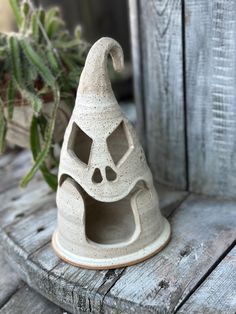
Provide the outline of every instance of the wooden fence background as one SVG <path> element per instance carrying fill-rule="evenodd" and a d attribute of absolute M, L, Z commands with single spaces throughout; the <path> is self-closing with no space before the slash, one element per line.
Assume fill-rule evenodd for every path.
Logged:
<path fill-rule="evenodd" d="M 234 198 L 236 194 L 236 46 L 236 0 L 129 0 L 133 59 L 134 65 L 135 88 L 136 100 L 138 107 L 139 130 L 145 144 L 149 162 L 155 177 L 159 181 L 176 188 L 209 195 L 214 195 Z"/>

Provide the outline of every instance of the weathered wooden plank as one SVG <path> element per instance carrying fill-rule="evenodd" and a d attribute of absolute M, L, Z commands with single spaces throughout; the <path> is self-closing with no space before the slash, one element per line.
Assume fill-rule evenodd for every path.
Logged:
<path fill-rule="evenodd" d="M 49 244 L 32 254 L 26 263 L 32 261 L 38 266 L 37 277 L 33 276 L 30 284 L 36 288 L 42 286 L 43 281 L 43 294 L 51 300 L 66 309 L 75 313 L 92 309 L 96 312 L 100 312 L 104 296 L 120 277 L 123 272 L 123 269 L 112 270 L 108 271 L 97 271 L 80 269 L 69 265 L 61 261 L 56 257 Z M 172 210 L 186 197 L 186 193 L 177 193 L 162 186 L 159 187 L 160 203 L 164 213 L 166 209 L 167 215 Z M 47 272 L 48 279 L 45 281 L 45 272 L 40 272 L 40 268 Z"/>
<path fill-rule="evenodd" d="M 171 217 L 170 221 L 172 226 L 172 238 L 170 244 L 161 252 L 154 257 L 140 264 L 126 269 L 120 278 L 106 295 L 103 301 L 103 307 L 106 313 L 116 313 L 117 308 L 123 313 L 173 313 L 180 303 L 193 291 L 196 286 L 214 265 L 220 257 L 236 239 L 236 203 L 219 200 L 210 199 L 198 196 L 190 196 Z"/>
<path fill-rule="evenodd" d="M 15 159 L 17 153 L 13 151 L 6 153 L 1 155 L 0 158 L 0 172 L 3 169 Z"/>
<path fill-rule="evenodd" d="M 27 215 L 24 219 L 20 219 L 8 226 L 3 228 L 2 232 L 3 236 L 8 237 L 24 251 L 28 255 L 35 251 L 42 246 L 49 242 L 51 238 L 52 232 L 54 231 L 56 224 L 56 212 L 55 201 L 54 199 L 49 202 L 28 216 Z"/>
<path fill-rule="evenodd" d="M 7 256 L 11 261 L 11 264 L 15 267 L 26 282 L 50 300 L 61 306 L 65 309 L 74 313 L 79 313 L 89 311 L 89 309 L 93 308 L 94 312 L 99 312 L 101 307 L 103 296 L 119 277 L 119 275 L 122 271 L 122 269 L 111 271 L 98 271 L 86 270 L 74 267 L 59 260 L 56 256 L 50 244 L 46 244 L 43 248 L 38 250 L 33 254 L 29 255 L 29 252 L 32 250 L 30 241 L 30 237 L 24 235 L 23 238 L 28 240 L 23 242 L 24 250 L 10 238 L 4 237 L 4 243 L 7 248 L 6 252 Z M 34 234 L 30 231 L 32 241 L 36 243 L 35 247 L 39 246 L 34 238 Z M 48 234 L 44 239 L 40 238 L 41 243 L 48 239 Z M 24 242 L 28 243 L 30 248 L 28 251 L 26 248 Z"/>
<path fill-rule="evenodd" d="M 11 263 L 12 267 L 17 270 L 21 277 L 26 281 L 28 280 L 28 272 L 23 266 L 29 255 L 36 251 L 50 241 L 52 233 L 55 228 L 56 221 L 56 217 L 55 200 L 53 199 L 41 208 L 35 208 L 36 212 L 34 212 L 29 215 L 24 215 L 18 218 L 3 228 L 0 228 L 0 241 L 4 249 L 4 252 L 6 256 Z M 30 211 L 29 209 L 25 208 L 25 212 Z M 9 211 L 9 215 L 11 218 L 11 214 Z M 9 259 L 9 257 L 10 256 L 13 258 Z"/>
<path fill-rule="evenodd" d="M 190 190 L 199 193 L 203 193 L 211 195 L 235 197 L 236 181 L 236 147 L 235 143 L 236 125 L 236 108 L 235 104 L 236 100 L 236 39 L 235 35 L 236 29 L 236 2 L 233 0 L 216 0 L 212 1 L 198 0 L 185 0 L 185 16 L 186 76 L 186 91 L 187 107 L 189 176 Z"/>
<path fill-rule="evenodd" d="M 51 244 L 47 244 L 29 257 L 25 262 L 23 267 L 28 268 L 28 275 L 27 282 L 46 297 L 65 309 L 74 313 L 86 312 L 93 308 L 95 313 L 100 311 L 103 296 L 119 277 L 123 270 L 119 269 L 112 271 L 97 271 L 81 269 L 70 265 L 62 261 L 57 257 L 52 249 Z"/>
<path fill-rule="evenodd" d="M 139 98 L 140 91 L 144 93 L 145 117 L 145 131 L 147 146 L 148 159 L 156 180 L 162 183 L 181 189 L 186 189 L 187 185 L 186 179 L 185 140 L 184 104 L 183 85 L 183 58 L 182 35 L 182 8 L 180 0 L 154 0 L 148 1 L 142 0 L 138 0 L 139 6 L 139 21 L 140 25 L 131 28 L 132 35 L 137 36 L 136 31 L 136 27 L 140 29 L 141 56 L 137 57 L 138 52 L 137 41 L 133 40 L 133 55 L 135 63 L 138 58 L 142 58 L 142 65 L 141 69 L 135 69 L 135 73 L 138 87 L 136 89 Z M 131 5 L 131 18 L 135 20 L 137 14 Z M 140 83 L 139 77 L 143 77 Z"/>
<path fill-rule="evenodd" d="M 188 194 L 188 192 L 180 191 L 178 191 L 170 187 L 155 183 L 155 186 L 158 193 L 159 199 L 159 205 L 162 213 L 165 217 L 169 217 L 170 214 L 177 208 L 178 208 L 181 203 L 187 198 Z"/>
<path fill-rule="evenodd" d="M 37 178 L 38 179 L 33 179 L 27 187 L 23 189 L 19 188 L 19 184 L 18 180 L 14 181 L 13 179 L 12 182 L 12 186 L 2 193 L 0 193 L 0 213 L 6 209 L 7 208 L 14 208 L 21 202 L 23 207 L 24 205 L 25 207 L 24 203 L 27 202 L 28 198 L 31 193 L 35 195 L 36 197 L 39 193 L 42 197 L 47 196 L 51 192 L 48 186 L 45 185 L 45 183 Z M 39 200 L 39 197 L 35 199 Z"/>
<path fill-rule="evenodd" d="M 0 308 L 2 307 L 16 290 L 18 290 L 21 285 L 22 287 L 22 282 L 19 276 L 12 269 L 9 265 L 9 263 L 4 259 L 3 252 L 2 248 L 0 246 Z"/>
<path fill-rule="evenodd" d="M 0 309 L 0 313 L 3 314 L 17 314 L 22 313 L 33 314 L 37 313 L 38 314 L 60 314 L 65 313 L 64 311 L 49 301 L 38 294 L 34 292 L 30 288 L 25 286 L 17 291 L 5 305 Z"/>
<path fill-rule="evenodd" d="M 17 154 L 13 153 L 8 154 L 2 158 L 1 159 L 2 161 L 0 165 L 0 175 L 2 179 L 0 181 L 0 193 L 2 193 L 13 187 L 18 185 L 20 180 L 22 177 L 30 167 L 31 163 L 31 155 L 30 153 L 26 151 L 22 151 L 22 152 Z"/>
<path fill-rule="evenodd" d="M 94 312 L 100 313 L 104 296 L 115 283 L 119 278 L 123 271 L 123 269 L 119 269 L 106 271 L 105 270 L 101 271 L 90 270 L 80 269 L 78 267 L 74 267 L 62 262 L 58 266 L 54 268 L 52 273 L 49 275 L 60 279 L 62 273 L 64 278 L 53 282 L 50 277 L 51 283 L 51 297 L 54 292 L 53 300 L 63 300 L 62 306 L 67 306 L 67 310 L 74 312 L 72 313 L 88 312 L 93 309 Z M 65 281 L 66 285 L 66 289 L 61 286 L 61 281 Z"/>
<path fill-rule="evenodd" d="M 56 219 L 56 212 L 53 207 L 55 204 L 55 195 L 47 195 L 47 189 L 43 189 L 42 181 L 38 181 L 38 188 L 19 196 L 18 200 L 7 202 L 13 207 L 5 206 L 0 213 L 0 218 L 4 225 L 0 233 L 2 242 L 7 256 L 13 266 L 27 283 L 49 299 L 69 311 L 76 313 L 81 313 L 81 311 L 90 311 L 98 312 L 102 309 L 104 297 L 123 273 L 123 269 L 104 271 L 83 270 L 69 265 L 63 262 L 57 257 L 52 249 L 50 242 L 51 236 L 55 227 Z M 186 197 L 186 193 L 174 191 L 159 185 L 158 189 L 160 200 L 160 205 L 168 214 Z M 15 219 L 15 215 L 19 212 L 23 214 Z M 42 206 L 38 207 L 40 200 Z M 32 203 L 29 201 L 32 196 Z"/>
<path fill-rule="evenodd" d="M 145 134 L 144 129 L 145 129 L 144 106 L 143 91 L 142 62 L 141 49 L 141 45 L 140 41 L 141 41 L 140 33 L 139 8 L 139 0 L 129 0 L 129 15 L 131 35 L 132 60 L 133 71 L 134 89 L 135 102 L 137 114 L 137 120 L 136 118 L 137 123 L 136 125 L 138 132 L 140 138 L 143 146 L 146 148 Z"/>
<path fill-rule="evenodd" d="M 47 245 L 38 250 L 34 253 L 27 257 L 27 260 L 21 260 L 21 266 L 24 270 L 20 271 L 25 277 L 29 284 L 48 298 L 57 304 L 70 311 L 77 313 L 91 309 L 98 312 L 101 310 L 104 296 L 120 277 L 123 271 L 123 269 L 104 271 L 83 270 L 69 265 L 59 260 L 53 252 L 50 244 Z M 186 195 L 186 193 L 180 193 L 180 195 L 171 191 L 169 201 L 164 200 L 167 195 L 166 189 L 161 186 L 160 197 L 160 202 L 169 212 L 171 209 L 171 201 L 172 203 L 172 210 Z M 22 238 L 22 232 L 18 237 L 18 243 L 19 241 L 19 237 Z M 30 239 L 32 237 L 26 237 Z"/>
<path fill-rule="evenodd" d="M 186 313 L 190 314 L 194 313 L 217 314 L 221 314 L 225 313 L 230 314 L 235 314 L 236 306 L 236 247 L 234 247 L 227 255 L 210 275 L 203 283 L 199 288 L 187 301 L 180 309 L 177 313 L 181 313 L 182 314 Z"/>
<path fill-rule="evenodd" d="M 35 181 L 31 182 L 27 188 L 23 190 L 18 187 L 17 188 L 13 188 L 4 193 L 0 194 L 0 203 L 3 205 L 0 209 L 0 216 L 1 228 L 2 228 L 11 223 L 15 222 L 21 218 L 28 215 L 33 212 L 43 207 L 45 204 L 50 203 L 50 204 L 55 203 L 55 195 L 50 188 L 46 185 L 44 181 L 39 181 L 33 180 Z"/>
<path fill-rule="evenodd" d="M 216 263 L 218 259 L 236 238 L 236 203 L 227 201 L 215 200 L 197 196 L 190 196 L 172 216 L 171 221 L 173 228 L 172 241 L 166 249 L 155 257 L 139 265 L 123 269 L 108 271 L 98 271 L 84 270 L 69 265 L 59 260 L 54 253 L 50 244 L 51 234 L 55 227 L 56 212 L 54 208 L 55 204 L 53 194 L 51 202 L 42 200 L 44 192 L 47 194 L 47 189 L 43 192 L 43 184 L 42 191 L 34 189 L 22 195 L 16 200 L 9 203 L 14 205 L 12 209 L 13 213 L 5 207 L 0 213 L 4 219 L 5 226 L 1 232 L 3 246 L 9 259 L 14 267 L 29 284 L 46 297 L 67 310 L 76 313 L 92 311 L 96 313 L 100 311 L 111 313 L 119 311 L 123 313 L 156 313 L 166 311 L 172 312 L 195 288 L 212 266 Z M 160 186 L 158 189 L 161 207 L 167 211 L 167 215 L 184 200 L 187 194 L 182 193 Z M 17 203 L 25 214 L 14 221 L 14 212 L 17 208 Z M 31 203 L 29 199 L 31 192 L 35 208 L 35 212 L 30 210 Z M 37 208 L 37 199 L 44 201 L 44 206 Z"/>
<path fill-rule="evenodd" d="M 1 156 L 0 160 L 1 160 L 0 164 L 0 168 L 1 172 L 2 170 L 7 173 L 10 171 L 17 170 L 15 169 L 19 170 L 23 167 L 27 166 L 27 163 L 31 162 L 32 159 L 31 154 L 29 151 L 23 150 L 19 152 L 15 151 L 12 151 L 6 154 Z M 12 173 L 11 174 L 14 178 L 14 174 Z"/>
<path fill-rule="evenodd" d="M 42 297 L 38 295 L 30 289 L 26 287 L 22 281 L 19 276 L 10 266 L 8 261 L 4 259 L 4 252 L 0 246 L 0 313 L 8 314 L 19 313 L 63 313 L 63 311 Z"/>

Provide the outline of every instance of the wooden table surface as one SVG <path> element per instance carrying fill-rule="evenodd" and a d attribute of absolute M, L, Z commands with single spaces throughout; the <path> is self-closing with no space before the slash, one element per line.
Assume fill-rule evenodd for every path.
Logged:
<path fill-rule="evenodd" d="M 85 270 L 66 264 L 55 255 L 51 247 L 51 236 L 56 224 L 56 213 L 55 196 L 38 175 L 25 190 L 19 189 L 18 182 L 29 166 L 30 155 L 26 152 L 16 153 L 12 152 L 0 158 L 0 237 L 2 248 L 0 252 L 0 313 L 60 313 L 67 312 L 82 313 L 86 312 L 99 313 L 236 313 L 236 201 L 223 200 L 174 191 L 163 187 L 159 187 L 160 204 L 163 214 L 167 216 L 172 226 L 172 238 L 168 246 L 161 252 L 149 260 L 134 266 L 113 270 L 101 271 Z M 7 260 L 3 260 L 3 252 Z"/>

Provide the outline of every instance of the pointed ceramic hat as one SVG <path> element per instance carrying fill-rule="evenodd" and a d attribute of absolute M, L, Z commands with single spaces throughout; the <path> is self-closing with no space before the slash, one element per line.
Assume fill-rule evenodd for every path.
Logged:
<path fill-rule="evenodd" d="M 110 55 L 112 59 L 114 69 L 118 72 L 122 71 L 124 64 L 123 52 L 121 47 L 116 41 L 109 38 L 104 37 L 99 40 L 93 45 L 88 54 L 85 64 L 84 69 L 81 75 L 80 81 L 77 94 L 77 99 L 81 104 L 84 100 L 89 105 L 93 106 L 98 102 L 99 106 L 103 106 L 110 105 L 117 102 L 112 89 L 110 80 L 109 78 L 107 65 L 108 55 Z"/>
<path fill-rule="evenodd" d="M 78 89 L 75 107 L 65 134 L 61 155 L 59 169 L 59 182 L 57 194 L 58 216 L 58 225 L 53 237 L 53 246 L 57 254 L 63 259 L 75 265 L 87 268 L 103 269 L 119 267 L 136 263 L 149 257 L 164 247 L 170 236 L 170 227 L 168 222 L 160 213 L 157 194 L 154 187 L 151 173 L 146 161 L 144 153 L 132 125 L 122 113 L 113 93 L 107 70 L 107 64 L 108 54 L 112 57 L 113 65 L 116 70 L 120 70 L 123 66 L 123 54 L 120 45 L 111 38 L 103 38 L 94 44 L 89 53 L 81 77 Z"/>

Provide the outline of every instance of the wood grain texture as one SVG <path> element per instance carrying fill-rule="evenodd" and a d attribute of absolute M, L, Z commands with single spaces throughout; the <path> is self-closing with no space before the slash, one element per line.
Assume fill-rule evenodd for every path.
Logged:
<path fill-rule="evenodd" d="M 0 248 L 0 308 L 6 303 L 11 296 L 13 294 L 22 286 L 22 282 L 19 275 L 14 272 L 4 258 L 3 251 L 1 247 Z"/>
<path fill-rule="evenodd" d="M 65 263 L 56 256 L 51 246 L 51 236 L 56 223 L 55 195 L 48 193 L 48 190 L 42 182 L 36 180 L 31 186 L 32 190 L 27 190 L 22 194 L 18 194 L 18 197 L 14 200 L 10 197 L 6 199 L 0 212 L 0 219 L 1 223 L 0 232 L 0 239 L 6 255 L 14 270 L 16 270 L 26 282 L 50 300 L 67 310 L 71 312 L 77 313 L 93 311 L 98 314 L 103 308 L 103 301 L 105 296 L 115 283 L 122 275 L 124 269 L 105 271 L 100 271 L 84 270 Z M 178 193 L 172 190 L 167 190 L 163 187 L 159 187 L 160 203 L 163 208 L 167 211 L 167 215 L 186 197 L 186 193 Z M 14 177 L 12 183 L 18 180 Z M 4 175 L 4 166 L 1 173 Z"/>
<path fill-rule="evenodd" d="M 17 291 L 5 305 L 0 310 L 0 314 L 18 314 L 22 313 L 33 314 L 59 314 L 66 313 L 61 309 L 59 308 L 55 305 L 38 294 L 36 294 L 33 290 L 28 287 L 25 286 Z"/>
<path fill-rule="evenodd" d="M 63 311 L 47 300 L 34 292 L 30 289 L 26 287 L 20 277 L 10 266 L 8 261 L 4 259 L 4 252 L 0 246 L 0 314 L 26 313 L 30 314 L 37 313 L 62 313 Z"/>
<path fill-rule="evenodd" d="M 153 0 L 147 1 L 143 0 L 139 0 L 139 22 L 142 65 L 141 74 L 136 69 L 135 73 L 137 82 L 140 91 L 143 91 L 144 95 L 145 115 L 145 130 L 148 158 L 155 179 L 162 183 L 181 189 L 187 188 L 186 176 L 185 141 L 184 103 L 183 86 L 183 58 L 182 35 L 182 8 L 180 0 Z M 133 52 L 138 48 L 135 42 L 133 44 Z M 136 60 L 138 52 L 134 52 L 134 59 Z M 136 35 L 134 30 L 131 27 L 132 35 Z M 135 10 L 131 11 L 131 17 L 135 14 Z M 139 83 L 139 77 L 143 80 Z"/>
<path fill-rule="evenodd" d="M 22 152 L 18 154 L 13 152 L 9 154 L 8 154 L 1 159 L 0 170 L 1 180 L 0 189 L 0 193 L 7 192 L 7 190 L 12 188 L 13 186 L 15 187 L 19 185 L 19 182 L 22 177 L 30 167 L 31 159 L 31 154 L 28 152 Z"/>
<path fill-rule="evenodd" d="M 31 211 L 25 208 L 26 214 L 21 218 L 17 218 L 14 223 L 9 219 L 10 224 L 6 226 L 1 234 L 3 242 L 5 243 L 7 254 L 14 268 L 18 270 L 22 277 L 27 283 L 49 299 L 67 310 L 76 313 L 93 309 L 95 313 L 99 312 L 103 306 L 103 298 L 123 273 L 124 269 L 120 269 L 107 271 L 100 271 L 84 270 L 69 265 L 59 260 L 52 249 L 50 242 L 52 232 L 55 227 L 55 210 L 48 205 L 43 207 L 39 210 Z M 167 201 L 161 198 L 160 202 L 170 213 L 171 209 L 171 200 L 174 207 L 186 196 L 186 193 L 177 194 L 171 191 L 171 198 Z M 167 195 L 166 190 L 162 187 L 160 190 L 160 195 Z M 44 228 L 39 234 L 38 230 Z"/>
<path fill-rule="evenodd" d="M 216 0 L 212 1 L 198 0 L 185 0 L 185 35 L 186 57 L 186 90 L 188 129 L 189 178 L 190 190 L 194 192 L 220 196 L 235 197 L 236 181 L 236 146 L 235 142 L 236 126 L 236 108 L 235 104 L 236 100 L 236 40 L 235 36 L 236 28 L 236 21 L 235 17 L 236 9 L 236 2 L 233 0 Z"/>
<path fill-rule="evenodd" d="M 180 303 L 194 290 L 196 286 L 215 264 L 224 252 L 236 239 L 236 219 L 235 202 L 226 202 L 192 195 L 178 208 L 171 217 L 170 222 L 172 226 L 172 238 L 170 243 L 164 250 L 154 257 L 138 265 L 126 269 L 119 280 L 115 284 L 105 297 L 104 302 L 104 307 L 108 308 L 107 313 L 116 313 L 116 307 L 123 313 L 173 313 Z"/>
<path fill-rule="evenodd" d="M 173 209 L 178 208 L 181 203 L 188 197 L 189 193 L 184 191 L 179 191 L 169 187 L 156 183 L 155 186 L 159 196 L 159 205 L 161 209 L 162 214 L 166 217 L 168 218 L 171 214 L 173 211 Z"/>
<path fill-rule="evenodd" d="M 180 193 L 162 186 L 158 188 L 162 210 L 168 216 L 172 226 L 172 238 L 170 244 L 161 252 L 154 257 L 135 266 L 106 271 L 97 271 L 81 269 L 65 263 L 56 256 L 51 246 L 51 236 L 56 223 L 55 195 L 49 193 L 40 180 L 36 180 L 31 189 L 22 194 L 18 194 L 17 199 L 7 198 L 0 213 L 0 219 L 3 223 L 0 227 L 0 241 L 3 247 L 5 255 L 15 271 L 32 287 L 54 303 L 72 313 L 159 313 L 173 313 L 185 300 L 194 296 L 194 292 L 198 286 L 219 263 L 222 256 L 236 240 L 236 202 L 191 195 L 187 196 L 187 193 Z M 31 292 L 26 292 L 20 288 L 4 306 L 1 313 L 14 313 L 17 304 L 27 293 L 31 298 L 19 306 L 26 307 L 25 312 L 30 312 L 30 308 L 34 309 L 30 299 L 38 307 L 37 310 L 40 314 L 41 308 L 47 313 L 47 305 L 38 300 L 37 295 L 31 297 Z M 60 313 L 60 309 L 49 306 L 48 313 Z M 6 164 L 0 169 L 5 176 Z M 13 184 L 17 179 L 14 175 L 17 168 L 13 170 Z M 8 283 L 9 293 L 13 290 Z M 227 276 L 224 283 L 227 287 Z M 10 179 L 11 171 L 7 171 Z M 7 295 L 1 299 L 7 300 Z M 43 206 L 38 206 L 41 201 Z M 17 165 L 21 168 L 21 162 Z M 29 201 L 32 194 L 32 202 Z M 229 287 L 233 287 L 229 282 Z"/>
<path fill-rule="evenodd" d="M 185 314 L 186 313 L 191 314 L 195 313 L 218 314 L 235 314 L 236 306 L 236 247 L 234 247 L 221 262 L 205 281 L 193 295 L 189 299 L 177 313 Z"/>
<path fill-rule="evenodd" d="M 134 89 L 135 102 L 137 114 L 137 129 L 141 142 L 146 150 L 145 131 L 145 115 L 143 93 L 143 79 L 142 66 L 141 43 L 140 25 L 139 6 L 139 0 L 129 0 L 129 16 L 131 36 L 132 60 L 133 71 Z"/>

